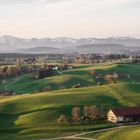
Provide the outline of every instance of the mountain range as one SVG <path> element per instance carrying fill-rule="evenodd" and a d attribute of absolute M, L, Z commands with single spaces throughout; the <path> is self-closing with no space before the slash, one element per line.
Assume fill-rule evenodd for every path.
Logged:
<path fill-rule="evenodd" d="M 38 39 L 38 38 L 25 39 L 12 36 L 4 35 L 5 36 L 0 36 L 0 47 L 1 53 L 5 52 L 9 52 L 28 53 L 68 53 L 72 52 L 87 53 L 118 53 L 139 52 L 140 50 L 140 39 L 135 38 L 123 37 L 102 38 L 80 38 L 78 39 L 65 37 L 53 38 L 42 38 Z"/>

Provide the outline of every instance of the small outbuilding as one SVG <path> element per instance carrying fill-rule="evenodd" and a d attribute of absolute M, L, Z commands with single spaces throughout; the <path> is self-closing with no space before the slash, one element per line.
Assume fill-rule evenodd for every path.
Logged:
<path fill-rule="evenodd" d="M 112 122 L 115 123 L 120 123 L 135 122 L 140 122 L 140 107 L 131 107 L 127 108 L 114 109 L 110 109 L 108 113 L 107 114 L 107 120 Z"/>

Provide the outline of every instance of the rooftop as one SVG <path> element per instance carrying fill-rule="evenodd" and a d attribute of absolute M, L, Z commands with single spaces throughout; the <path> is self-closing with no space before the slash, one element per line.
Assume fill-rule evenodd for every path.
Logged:
<path fill-rule="evenodd" d="M 128 107 L 130 108 L 125 108 L 115 109 L 111 109 L 116 116 L 127 116 L 136 115 L 140 115 L 140 107 Z"/>

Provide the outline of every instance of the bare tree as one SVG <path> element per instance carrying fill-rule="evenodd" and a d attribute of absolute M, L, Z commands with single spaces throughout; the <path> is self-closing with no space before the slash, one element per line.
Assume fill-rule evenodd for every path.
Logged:
<path fill-rule="evenodd" d="M 90 117 L 94 120 L 99 116 L 99 112 L 98 108 L 94 105 L 90 107 L 90 114 L 91 116 Z"/>
<path fill-rule="evenodd" d="M 85 106 L 83 110 L 83 112 L 84 118 L 89 119 L 96 119 L 99 115 L 100 114 L 98 108 L 94 105 L 92 106 Z"/>
<path fill-rule="evenodd" d="M 86 119 L 89 118 L 90 114 L 90 106 L 85 106 L 83 109 L 83 114 Z"/>
<path fill-rule="evenodd" d="M 58 123 L 63 125 L 64 124 L 68 123 L 67 122 L 67 119 L 65 115 L 60 115 L 60 116 L 57 120 Z"/>
<path fill-rule="evenodd" d="M 78 120 L 80 116 L 81 109 L 78 107 L 74 107 L 72 110 L 72 118 L 74 121 L 78 121 Z"/>
<path fill-rule="evenodd" d="M 116 81 L 113 77 L 113 76 L 109 74 L 105 76 L 105 78 L 109 84 L 117 83 L 116 82 Z"/>

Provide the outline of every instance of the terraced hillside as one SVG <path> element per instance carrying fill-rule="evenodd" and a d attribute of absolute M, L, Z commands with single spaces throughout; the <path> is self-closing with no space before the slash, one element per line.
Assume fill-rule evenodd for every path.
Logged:
<path fill-rule="evenodd" d="M 14 140 L 46 138 L 54 137 L 65 136 L 81 132 L 81 126 L 83 131 L 88 131 L 102 128 L 111 126 L 111 124 L 100 122 L 96 124 L 92 123 L 80 125 L 69 126 L 61 126 L 57 124 L 56 119 L 62 114 L 66 114 L 67 116 L 71 116 L 71 109 L 76 106 L 80 106 L 81 108 L 86 105 L 95 105 L 99 106 L 102 104 L 105 112 L 107 110 L 111 107 L 130 106 L 140 106 L 140 87 L 139 89 L 140 84 L 115 84 L 113 85 L 108 85 L 93 87 L 75 89 L 59 90 L 51 92 L 36 94 L 28 94 L 15 96 L 5 97 L 0 97 L 0 138 L 3 140 L 7 139 Z"/>

